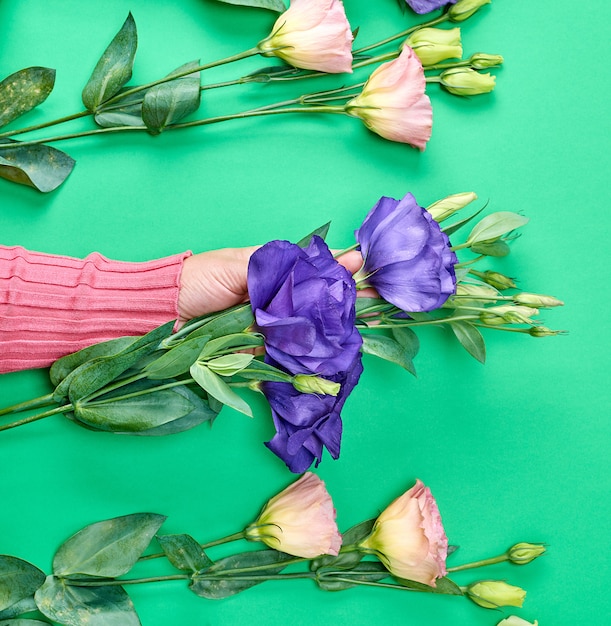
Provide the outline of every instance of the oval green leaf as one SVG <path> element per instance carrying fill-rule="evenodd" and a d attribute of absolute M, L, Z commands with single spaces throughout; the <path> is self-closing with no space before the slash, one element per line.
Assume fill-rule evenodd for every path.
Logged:
<path fill-rule="evenodd" d="M 235 353 L 217 357 L 206 362 L 207 367 L 212 371 L 220 375 L 228 377 L 238 373 L 249 365 L 254 358 L 254 354 L 242 353 Z"/>
<path fill-rule="evenodd" d="M 89 525 L 76 533 L 60 546 L 53 559 L 53 570 L 56 576 L 85 575 L 113 578 L 128 572 L 140 557 L 165 520 L 165 516 L 152 513 L 138 513 L 105 520 Z"/>
<path fill-rule="evenodd" d="M 481 363 L 485 363 L 486 354 L 485 341 L 480 331 L 471 323 L 463 321 L 450 322 L 450 327 L 461 344 L 469 354 Z"/>
<path fill-rule="evenodd" d="M 200 544 L 192 537 L 186 534 L 177 534 L 173 535 L 165 535 L 157 536 L 158 541 L 171 564 L 178 569 L 184 571 L 197 572 L 212 566 L 213 562 L 206 554 Z"/>
<path fill-rule="evenodd" d="M 50 623 L 48 622 L 35 619 L 23 618 L 14 618 L 16 619 L 0 620 L 0 626 L 50 626 Z"/>
<path fill-rule="evenodd" d="M 52 147 L 41 144 L 22 146 L 12 140 L 2 139 L 2 144 L 10 143 L 12 147 L 3 147 L 0 143 L 0 177 L 10 181 L 32 187 L 44 193 L 52 191 L 61 185 L 69 175 L 74 167 L 75 161 L 67 154 Z"/>
<path fill-rule="evenodd" d="M 32 595 L 44 582 L 45 578 L 45 574 L 33 565 L 21 559 L 12 556 L 0 555 L 0 610 L 4 610 Z"/>
<path fill-rule="evenodd" d="M 144 127 L 144 122 L 142 118 L 142 105 L 145 91 L 137 92 L 121 97 L 121 89 L 117 95 L 118 102 L 107 106 L 103 104 L 99 106 L 94 117 L 95 122 L 102 127 L 132 126 L 137 127 Z"/>
<path fill-rule="evenodd" d="M 55 70 L 50 68 L 36 66 L 23 69 L 10 75 L 0 83 L 0 127 L 3 127 L 40 104 L 46 99 L 53 89 L 55 80 Z"/>
<path fill-rule="evenodd" d="M 219 1 L 228 4 L 266 9 L 280 13 L 285 12 L 286 7 L 282 0 L 217 0 Z"/>
<path fill-rule="evenodd" d="M 363 339 L 362 352 L 394 363 L 399 365 L 414 375 L 416 375 L 415 367 L 408 353 L 398 342 L 391 338 L 384 335 L 363 334 Z"/>
<path fill-rule="evenodd" d="M 172 348 L 155 360 L 150 363 L 143 369 L 148 378 L 153 380 L 176 377 L 188 371 L 191 366 L 197 359 L 205 346 L 209 340 L 209 336 L 206 335 L 186 340 Z"/>
<path fill-rule="evenodd" d="M 65 581 L 49 576 L 43 586 L 37 591 L 35 596 L 38 608 L 48 618 L 66 626 L 140 626 L 140 622 L 130 598 L 122 587 L 118 586 L 90 587 L 80 587 L 67 585 Z"/>
<path fill-rule="evenodd" d="M 162 132 L 166 126 L 178 122 L 199 108 L 201 99 L 200 80 L 200 72 L 196 72 L 152 87 L 145 93 L 142 109 L 142 119 L 149 130 L 154 134 Z M 200 65 L 199 61 L 192 61 L 178 68 L 167 76 L 172 76 L 183 73 L 188 70 L 196 68 Z"/>
<path fill-rule="evenodd" d="M 197 361 L 190 368 L 191 377 L 211 396 L 221 403 L 229 407 L 250 417 L 254 416 L 250 407 L 236 392 L 235 393 L 223 379 L 213 372 L 201 362 Z"/>
<path fill-rule="evenodd" d="M 137 31 L 134 19 L 130 11 L 122 27 L 113 39 L 97 63 L 92 74 L 82 92 L 82 100 L 86 108 L 91 111 L 96 111 L 100 105 L 118 93 L 123 85 L 128 82 L 132 75 L 132 71 L 137 45 Z"/>
<path fill-rule="evenodd" d="M 528 223 L 529 219 L 516 213 L 505 211 L 493 213 L 482 219 L 473 229 L 469 235 L 467 241 L 472 244 L 474 243 L 493 240 L 514 230 Z"/>

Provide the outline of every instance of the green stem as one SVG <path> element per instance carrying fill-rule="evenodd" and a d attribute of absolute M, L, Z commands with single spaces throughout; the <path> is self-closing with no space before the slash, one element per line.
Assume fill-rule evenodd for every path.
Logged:
<path fill-rule="evenodd" d="M 203 550 L 216 546 L 238 540 L 243 539 L 245 535 L 245 531 L 241 531 L 210 542 L 200 544 Z M 163 557 L 165 556 L 165 553 L 156 553 L 140 557 L 139 561 L 145 561 Z"/>
<path fill-rule="evenodd" d="M 481 255 L 477 257 L 468 261 L 466 261 L 459 263 L 455 265 L 455 268 L 459 268 L 468 266 L 473 264 L 485 258 L 486 255 Z"/>
<path fill-rule="evenodd" d="M 86 403 L 91 406 L 97 406 L 129 399 L 136 397 L 179 386 L 183 386 L 195 382 L 193 378 L 188 378 L 145 389 L 106 399 L 91 402 L 87 399 Z M 147 376 L 143 375 L 136 378 L 144 378 Z"/>
<path fill-rule="evenodd" d="M 27 401 L 6 407 L 0 410 L 0 416 L 9 414 L 16 413 L 54 404 L 53 393 L 51 393 L 46 395 Z"/>
<path fill-rule="evenodd" d="M 49 127 L 91 115 L 93 115 L 91 111 L 87 110 L 74 114 L 70 115 L 47 122 L 11 131 L 0 133 L 0 139 L 17 135 Z"/>
<path fill-rule="evenodd" d="M 69 404 L 68 405 L 64 405 L 48 411 L 33 415 L 24 419 L 0 426 L 0 431 L 4 431 L 36 421 L 40 420 L 53 415 L 67 412 L 73 409 L 73 405 Z"/>
<path fill-rule="evenodd" d="M 372 327 L 372 329 L 396 328 L 397 327 L 407 326 L 411 327 L 416 326 L 425 326 L 446 324 L 457 321 L 470 321 L 479 319 L 479 316 L 466 315 L 462 316 L 452 317 L 440 319 L 421 321 L 415 321 L 405 320 L 389 323 L 379 323 Z M 371 322 L 371 318 L 360 321 Z M 368 328 L 362 330 L 370 330 Z"/>
<path fill-rule="evenodd" d="M 102 580 L 98 581 L 77 579 L 64 578 L 63 580 L 68 586 L 83 587 L 93 587 L 116 586 L 120 586 L 132 584 L 139 584 L 170 581 L 177 580 L 187 580 L 191 579 L 191 574 L 174 574 L 172 575 L 158 576 L 133 579 L 122 579 Z"/>
<path fill-rule="evenodd" d="M 334 258 L 337 258 L 343 255 L 356 249 L 361 245 L 357 242 L 357 243 L 333 254 Z"/>
<path fill-rule="evenodd" d="M 507 553 L 499 556 L 481 560 L 449 568 L 447 568 L 447 572 L 453 572 L 476 568 L 499 563 L 503 562 L 508 560 Z"/>

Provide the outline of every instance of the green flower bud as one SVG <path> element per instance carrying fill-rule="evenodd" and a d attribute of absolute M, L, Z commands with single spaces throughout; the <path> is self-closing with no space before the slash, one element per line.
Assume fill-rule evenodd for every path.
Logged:
<path fill-rule="evenodd" d="M 529 293 L 524 292 L 514 295 L 513 299 L 515 303 L 528 306 L 533 306 L 543 308 L 551 308 L 564 305 L 564 302 L 557 299 L 551 296 Z"/>
<path fill-rule="evenodd" d="M 535 324 L 531 318 L 539 313 L 538 309 L 523 306 L 501 305 L 502 306 L 491 307 L 480 314 L 480 320 L 484 323 L 490 326 L 497 326 L 505 324 Z"/>
<path fill-rule="evenodd" d="M 340 383 L 338 383 L 324 379 L 314 375 L 299 374 L 294 377 L 292 382 L 295 389 L 302 393 L 311 394 L 317 394 L 337 396 L 341 387 Z"/>
<path fill-rule="evenodd" d="M 516 616 L 510 616 L 502 620 L 496 626 L 538 626 L 538 621 L 536 620 L 532 623 L 521 618 Z"/>
<path fill-rule="evenodd" d="M 478 70 L 496 67 L 502 64 L 505 61 L 501 55 L 494 55 L 483 53 L 475 53 L 469 59 L 471 67 Z"/>
<path fill-rule="evenodd" d="M 546 552 L 544 544 L 535 544 L 524 542 L 514 544 L 507 552 L 508 560 L 517 565 L 524 565 L 529 563 Z"/>
<path fill-rule="evenodd" d="M 479 10 L 483 5 L 491 3 L 491 0 L 459 0 L 457 3 L 451 6 L 448 12 L 449 19 L 454 22 L 460 22 L 466 20 Z"/>
<path fill-rule="evenodd" d="M 491 92 L 495 86 L 495 77 L 490 74 L 482 74 L 470 68 L 458 67 L 446 70 L 440 74 L 440 84 L 450 93 L 460 96 L 470 96 L 479 95 Z"/>
<path fill-rule="evenodd" d="M 442 61 L 453 58 L 462 58 L 462 48 L 459 28 L 448 29 L 432 28 L 420 28 L 411 34 L 403 44 L 411 47 L 419 58 L 423 66 L 434 65 Z"/>
<path fill-rule="evenodd" d="M 444 305 L 444 307 L 459 308 L 466 305 L 473 306 L 480 304 L 486 304 L 495 303 L 499 295 L 496 289 L 487 285 L 478 285 L 460 282 L 456 288 L 456 295 L 450 297 Z"/>
<path fill-rule="evenodd" d="M 560 334 L 562 334 L 566 331 L 559 331 L 553 330 L 541 325 L 532 326 L 528 331 L 529 334 L 534 337 L 541 337 L 554 336 Z"/>
<path fill-rule="evenodd" d="M 477 195 L 473 192 L 464 192 L 462 193 L 454 194 L 446 197 L 428 206 L 426 210 L 430 213 L 435 221 L 440 222 L 446 219 L 472 202 L 477 199 Z"/>
<path fill-rule="evenodd" d="M 517 287 L 513 279 L 495 271 L 489 270 L 482 272 L 475 270 L 471 270 L 470 273 L 480 278 L 485 282 L 495 288 L 502 291 L 503 290 L 515 288 Z"/>
<path fill-rule="evenodd" d="M 511 606 L 522 607 L 523 602 L 526 595 L 526 591 L 518 587 L 510 585 L 502 581 L 492 581 L 479 581 L 468 586 L 466 592 L 467 596 L 475 603 L 485 608 L 495 609 L 504 606 Z"/>

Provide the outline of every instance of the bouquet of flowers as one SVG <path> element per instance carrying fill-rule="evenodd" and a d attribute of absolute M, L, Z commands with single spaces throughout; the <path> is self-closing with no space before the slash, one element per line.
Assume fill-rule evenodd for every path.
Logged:
<path fill-rule="evenodd" d="M 240 388 L 265 394 L 277 432 L 266 445 L 294 472 L 301 473 L 320 461 L 325 447 L 334 459 L 339 457 L 342 429 L 341 410 L 363 371 L 362 353 L 392 361 L 415 374 L 413 360 L 419 348 L 418 327 L 435 325 L 448 327 L 469 353 L 483 363 L 486 349 L 481 329 L 493 329 L 538 337 L 559 334 L 535 320 L 540 308 L 560 306 L 562 302 L 550 296 L 517 291 L 514 280 L 498 272 L 473 268 L 485 258 L 506 256 L 515 231 L 527 223 L 526 217 L 507 211 L 491 213 L 474 224 L 464 242 L 453 246 L 449 239 L 483 210 L 445 225 L 446 221 L 477 198 L 473 192 L 448 196 L 424 209 L 410 193 L 400 200 L 382 196 L 355 232 L 355 246 L 362 256 L 362 267 L 352 276 L 336 258 L 325 242 L 328 224 L 296 244 L 275 240 L 264 245 L 251 256 L 248 273 L 249 303 L 192 320 L 173 334 L 174 321 L 167 323 L 140 337 L 125 337 L 100 343 L 56 360 L 49 372 L 54 391 L 44 396 L 0 410 L 0 415 L 30 412 L 26 417 L 0 426 L 0 432 L 61 413 L 90 430 L 142 435 L 165 435 L 187 430 L 204 422 L 212 423 L 224 405 L 252 417 L 252 410 Z M 456 252 L 469 251 L 470 258 L 459 262 Z"/>
<path fill-rule="evenodd" d="M 188 534 L 167 534 L 159 532 L 167 517 L 153 513 L 136 513 L 91 524 L 77 532 L 60 545 L 53 558 L 52 573 L 48 575 L 27 561 L 11 556 L 0 556 L 0 619 L 3 624 L 43 625 L 49 622 L 23 616 L 36 612 L 55 622 L 69 626 L 118 623 L 128 626 L 141 624 L 125 586 L 182 580 L 199 597 L 210 599 L 226 598 L 269 580 L 309 579 L 323 591 L 339 591 L 362 586 L 467 597 L 480 607 L 492 609 L 505 606 L 521 607 L 526 594 L 524 590 L 500 580 L 478 580 L 459 586 L 447 574 L 506 561 L 516 565 L 528 564 L 545 552 L 544 544 L 519 542 L 497 557 L 450 567 L 446 559 L 457 550 L 449 545 L 437 504 L 429 488 L 420 481 L 395 500 L 376 518 L 366 520 L 339 534 L 333 502 L 323 482 L 315 474 L 305 473 L 300 478 L 269 500 L 255 520 L 240 531 L 202 544 Z M 216 546 L 240 540 L 265 544 L 265 549 L 252 549 L 216 559 L 210 558 L 208 551 Z M 147 561 L 167 559 L 174 571 L 170 574 L 150 574 L 147 570 L 145 576 L 122 578 L 133 570 L 146 568 Z M 529 623 L 513 617 L 500 622 L 507 626 Z M 154 537 L 162 552 L 146 552 Z"/>
<path fill-rule="evenodd" d="M 442 29 L 437 26 L 448 22 L 457 24 L 467 19 L 491 0 L 462 0 L 450 6 L 439 16 L 390 36 L 381 41 L 353 50 L 353 34 L 341 0 L 292 0 L 287 11 L 281 1 L 243 0 L 229 4 L 240 4 L 282 11 L 270 34 L 249 50 L 212 62 L 190 61 L 164 76 L 142 85 L 129 86 L 138 42 L 135 20 L 131 14 L 101 56 L 82 92 L 83 111 L 64 115 L 60 118 L 0 133 L 0 177 L 47 192 L 57 189 L 71 173 L 76 161 L 67 154 L 48 144 L 77 138 L 131 132 L 146 132 L 152 135 L 231 120 L 283 114 L 317 113 L 346 115 L 360 119 L 368 129 L 388 140 L 405 143 L 423 150 L 432 135 L 432 106 L 425 90 L 427 84 L 436 83 L 453 95 L 470 96 L 491 92 L 496 84 L 494 76 L 480 71 L 502 65 L 503 59 L 498 55 L 477 53 L 463 60 L 460 28 Z M 375 64 L 379 64 L 366 80 L 350 85 L 321 90 L 240 112 L 222 111 L 217 115 L 195 120 L 188 118 L 199 109 L 203 92 L 232 86 L 253 83 L 292 82 L 326 75 L 351 73 Z M 0 128 L 10 124 L 45 101 L 55 86 L 55 69 L 36 66 L 16 71 L 0 82 Z M 256 55 L 277 58 L 282 64 L 262 68 L 246 75 L 216 83 L 202 83 L 202 73 L 212 68 L 236 62 Z M 91 117 L 97 126 L 52 136 L 40 137 L 37 131 Z M 420 13 L 438 8 L 445 2 L 411 3 Z M 401 47 L 384 51 L 389 45 L 401 40 Z M 35 133 L 34 138 L 23 140 L 21 135 Z"/>

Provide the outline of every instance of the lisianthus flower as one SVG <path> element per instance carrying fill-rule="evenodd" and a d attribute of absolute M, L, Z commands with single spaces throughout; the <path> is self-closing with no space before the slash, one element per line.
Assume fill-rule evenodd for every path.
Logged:
<path fill-rule="evenodd" d="M 297 473 L 305 471 L 315 461 L 317 466 L 322 457 L 323 448 L 326 448 L 334 459 L 339 458 L 342 432 L 342 422 L 340 413 L 347 398 L 356 385 L 363 370 L 360 353 L 358 352 L 348 370 L 333 377 L 341 386 L 337 396 L 299 393 L 290 383 L 270 382 L 262 384 L 262 390 L 271 406 L 276 435 L 265 445 L 285 462 L 290 471 Z"/>
<path fill-rule="evenodd" d="M 352 72 L 352 47 L 353 35 L 342 2 L 338 0 L 291 0 L 290 7 L 276 21 L 269 36 L 257 45 L 264 56 L 275 56 L 296 67 L 330 73 Z"/>
<path fill-rule="evenodd" d="M 462 54 L 462 50 L 460 28 L 445 29 L 428 27 L 418 29 L 407 38 L 404 44 L 410 47 L 417 55 L 424 66 L 430 66 L 452 58 L 461 58 Z"/>
<path fill-rule="evenodd" d="M 375 553 L 389 571 L 396 577 L 419 582 L 431 586 L 436 586 L 436 579 L 445 575 L 448 543 L 437 505 L 429 489 L 418 479 L 414 486 L 390 504 L 377 519 L 371 533 L 359 546 L 367 551 Z"/>
<path fill-rule="evenodd" d="M 293 374 L 314 374 L 329 378 L 350 368 L 361 347 L 362 339 L 355 325 L 355 312 L 356 286 L 351 274 L 333 258 L 332 253 L 320 237 L 313 237 L 308 247 L 303 249 L 286 241 L 272 241 L 258 249 L 251 257 L 248 270 L 248 290 L 257 330 L 265 336 L 266 361 Z"/>
<path fill-rule="evenodd" d="M 405 45 L 397 58 L 378 67 L 370 76 L 359 95 L 349 101 L 345 106 L 346 113 L 355 117 L 359 117 L 370 130 L 387 139 L 409 144 L 423 151 L 431 135 L 432 127 L 432 109 L 430 100 L 425 93 L 425 77 L 420 60 L 410 47 Z"/>
<path fill-rule="evenodd" d="M 249 295 L 257 329 L 265 338 L 266 362 L 291 374 L 314 374 L 339 385 L 338 395 L 301 393 L 289 383 L 264 383 L 262 389 L 270 403 L 277 434 L 267 445 L 295 472 L 305 471 L 315 459 L 320 462 L 323 445 L 327 447 L 334 458 L 338 456 L 342 429 L 340 412 L 347 397 L 357 383 L 361 372 L 360 353 L 362 338 L 355 325 L 356 286 L 350 273 L 334 259 L 322 238 L 314 237 L 306 249 L 285 241 L 272 241 L 255 252 L 250 259 L 248 274 Z"/>
<path fill-rule="evenodd" d="M 473 583 L 467 587 L 467 596 L 475 603 L 485 608 L 495 609 L 499 607 L 508 606 L 522 607 L 524 599 L 526 595 L 526 591 L 518 587 L 509 584 L 503 581 L 491 580 L 486 580 Z"/>
<path fill-rule="evenodd" d="M 365 262 L 356 277 L 377 290 L 381 297 L 405 311 L 429 311 L 440 307 L 455 290 L 456 280 L 454 268 L 457 258 L 451 249 L 449 239 L 441 230 L 439 225 L 425 209 L 419 206 L 412 194 L 408 194 L 400 201 L 387 197 L 382 197 L 369 213 L 355 235 Z"/>
<path fill-rule="evenodd" d="M 407 4 L 418 14 L 424 14 L 432 11 L 442 7 L 448 4 L 453 4 L 458 0 L 406 0 Z"/>
<path fill-rule="evenodd" d="M 246 537 L 251 540 L 263 542 L 272 548 L 288 554 L 305 558 L 313 558 L 325 554 L 337 555 L 341 546 L 342 540 L 335 520 L 336 514 L 331 498 L 322 480 L 312 473 L 307 473 L 267 502 L 256 521 L 246 529 Z"/>

